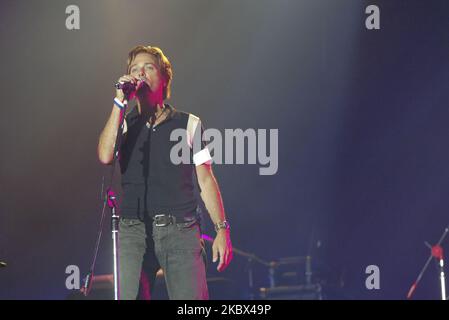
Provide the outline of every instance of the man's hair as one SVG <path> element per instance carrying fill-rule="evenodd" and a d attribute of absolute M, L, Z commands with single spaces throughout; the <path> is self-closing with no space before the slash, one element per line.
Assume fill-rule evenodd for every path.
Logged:
<path fill-rule="evenodd" d="M 156 60 L 159 70 L 163 77 L 166 82 L 166 86 L 163 89 L 163 100 L 170 98 L 170 94 L 171 92 L 170 88 L 173 75 L 172 67 L 170 62 L 168 58 L 164 54 L 160 48 L 156 47 L 139 45 L 135 47 L 130 51 L 128 55 L 127 66 L 127 71 L 126 75 L 130 73 L 130 67 L 132 62 L 139 53 L 147 53 L 152 55 Z"/>

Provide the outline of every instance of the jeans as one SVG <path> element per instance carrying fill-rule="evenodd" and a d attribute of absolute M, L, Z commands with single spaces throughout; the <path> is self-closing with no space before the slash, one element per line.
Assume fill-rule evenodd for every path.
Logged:
<path fill-rule="evenodd" d="M 154 221 L 144 222 L 138 219 L 121 218 L 119 225 L 119 254 L 120 300 L 133 300 L 139 297 L 139 290 L 141 298 L 150 298 L 155 281 L 157 271 L 162 268 L 170 300 L 205 300 L 209 299 L 206 277 L 206 257 L 204 241 L 201 237 L 200 224 L 198 220 L 187 223 L 178 223 L 165 226 L 156 226 Z"/>

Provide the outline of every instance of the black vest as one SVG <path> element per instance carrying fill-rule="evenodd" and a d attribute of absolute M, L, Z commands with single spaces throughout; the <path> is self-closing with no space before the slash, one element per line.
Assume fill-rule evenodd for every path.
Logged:
<path fill-rule="evenodd" d="M 170 111 L 168 118 L 153 128 L 149 128 L 147 121 L 140 116 L 136 107 L 126 116 L 127 131 L 124 135 L 120 150 L 120 165 L 122 177 L 122 185 L 123 195 L 120 207 L 121 217 L 142 219 L 147 216 L 153 216 L 157 214 L 171 214 L 178 217 L 183 216 L 190 216 L 196 212 L 198 204 L 194 189 L 197 182 L 191 151 L 190 158 L 190 164 L 182 164 L 174 165 L 170 159 L 170 150 L 179 141 L 170 141 L 170 135 L 173 130 L 179 128 L 186 129 L 188 120 L 190 114 L 176 110 L 166 103 L 165 105 Z"/>

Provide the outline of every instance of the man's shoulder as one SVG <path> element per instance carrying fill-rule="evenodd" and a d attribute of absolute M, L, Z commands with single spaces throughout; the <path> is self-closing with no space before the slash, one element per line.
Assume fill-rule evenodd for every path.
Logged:
<path fill-rule="evenodd" d="M 176 110 L 175 115 L 175 117 L 177 117 L 180 119 L 189 121 L 188 120 L 200 121 L 200 117 L 190 112 L 185 111 L 177 109 L 174 110 Z"/>

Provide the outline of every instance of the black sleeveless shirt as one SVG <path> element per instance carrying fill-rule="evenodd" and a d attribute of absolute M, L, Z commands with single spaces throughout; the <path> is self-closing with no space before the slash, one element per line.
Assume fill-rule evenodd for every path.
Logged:
<path fill-rule="evenodd" d="M 170 153 L 173 146 L 181 141 L 170 141 L 170 136 L 173 130 L 181 128 L 187 129 L 189 118 L 198 118 L 188 113 L 177 110 L 166 103 L 168 115 L 164 121 L 152 128 L 144 118 L 138 113 L 137 106 L 125 117 L 127 129 L 123 137 L 123 141 L 120 148 L 120 155 L 121 181 L 123 194 L 120 209 L 121 216 L 127 218 L 136 218 L 141 219 L 159 214 L 171 214 L 177 217 L 190 216 L 196 212 L 198 204 L 194 189 L 197 182 L 193 160 L 193 151 L 190 149 L 190 163 L 173 164 L 170 158 Z M 195 130 L 204 130 L 198 120 L 199 125 Z"/>

